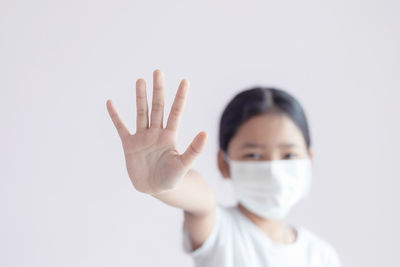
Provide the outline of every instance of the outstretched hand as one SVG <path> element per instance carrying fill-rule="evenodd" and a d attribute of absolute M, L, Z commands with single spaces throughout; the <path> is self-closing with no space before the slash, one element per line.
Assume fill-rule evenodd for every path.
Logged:
<path fill-rule="evenodd" d="M 119 116 L 115 107 L 110 99 L 107 100 L 106 105 L 110 116 L 117 130 L 122 142 L 128 174 L 133 185 L 138 191 L 154 195 L 173 188 L 178 184 L 188 171 L 196 158 L 204 148 L 207 137 L 206 132 L 200 132 L 194 138 L 183 154 L 179 154 L 176 148 L 175 139 L 180 119 L 184 106 L 190 82 L 186 79 L 181 80 L 169 115 L 166 127 L 163 127 L 164 99 L 164 75 L 161 70 L 157 69 L 153 73 L 153 94 L 151 116 L 151 123 L 149 122 L 147 96 L 146 91 L 146 84 L 145 80 L 141 78 L 136 81 L 136 107 L 137 112 L 136 133 L 131 135 Z"/>

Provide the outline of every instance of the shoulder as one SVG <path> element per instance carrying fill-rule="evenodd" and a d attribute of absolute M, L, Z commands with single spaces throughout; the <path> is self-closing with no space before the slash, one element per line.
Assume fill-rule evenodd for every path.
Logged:
<path fill-rule="evenodd" d="M 302 227 L 298 227 L 299 232 L 302 236 L 303 241 L 308 250 L 312 251 L 312 255 L 317 255 L 322 261 L 326 263 L 326 266 L 342 266 L 340 260 L 339 256 L 335 248 L 327 241 L 313 232 L 306 228 Z"/>

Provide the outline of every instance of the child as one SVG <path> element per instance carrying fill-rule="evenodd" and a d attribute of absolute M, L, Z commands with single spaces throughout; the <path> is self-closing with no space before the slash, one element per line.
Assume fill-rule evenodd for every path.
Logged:
<path fill-rule="evenodd" d="M 127 170 L 133 185 L 138 191 L 149 194 L 168 204 L 182 209 L 184 213 L 183 236 L 183 249 L 193 257 L 196 266 L 215 267 L 321 266 L 326 267 L 341 266 L 337 253 L 331 245 L 303 227 L 294 227 L 285 223 L 284 219 L 290 210 L 298 201 L 307 196 L 311 188 L 311 174 L 313 155 L 310 145 L 310 134 L 306 118 L 302 108 L 298 101 L 286 92 L 272 88 L 252 88 L 238 93 L 229 103 L 223 113 L 220 122 L 219 136 L 218 167 L 223 177 L 231 180 L 239 203 L 235 206 L 227 207 L 217 204 L 213 192 L 203 180 L 200 173 L 190 168 L 196 158 L 203 150 L 207 137 L 205 132 L 199 132 L 182 155 L 176 150 L 175 139 L 190 82 L 185 78 L 180 83 L 165 127 L 163 126 L 164 88 L 164 77 L 162 71 L 157 69 L 153 73 L 153 92 L 151 122 L 148 117 L 148 109 L 145 80 L 139 78 L 136 83 L 137 129 L 135 134 L 131 135 L 121 120 L 111 101 L 107 99 L 107 109 L 121 139 L 125 156 Z"/>

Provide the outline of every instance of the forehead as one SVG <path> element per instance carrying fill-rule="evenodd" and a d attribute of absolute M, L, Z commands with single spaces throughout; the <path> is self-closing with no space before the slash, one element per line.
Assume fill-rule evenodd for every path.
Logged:
<path fill-rule="evenodd" d="M 291 118 L 284 114 L 270 113 L 258 115 L 251 118 L 239 127 L 236 133 L 229 143 L 229 148 L 234 150 L 243 149 L 244 144 L 251 143 L 262 144 L 271 148 L 276 147 L 282 144 L 293 144 L 302 147 L 306 147 L 305 141 L 301 131 L 297 125 L 293 122 Z"/>

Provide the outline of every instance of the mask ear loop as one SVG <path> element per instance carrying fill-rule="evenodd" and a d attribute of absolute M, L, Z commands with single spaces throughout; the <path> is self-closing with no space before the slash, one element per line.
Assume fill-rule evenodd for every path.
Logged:
<path fill-rule="evenodd" d="M 223 157 L 225 161 L 226 161 L 229 165 L 230 161 L 228 154 L 224 151 L 223 152 Z"/>
<path fill-rule="evenodd" d="M 230 170 L 231 165 L 230 160 L 228 155 L 224 150 L 223 152 L 223 157 L 226 163 L 228 164 Z"/>

